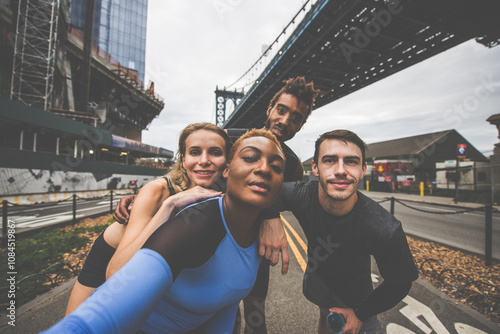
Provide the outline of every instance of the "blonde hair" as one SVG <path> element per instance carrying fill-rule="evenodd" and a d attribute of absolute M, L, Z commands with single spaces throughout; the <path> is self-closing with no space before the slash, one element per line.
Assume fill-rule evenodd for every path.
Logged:
<path fill-rule="evenodd" d="M 264 137 L 269 139 L 274 142 L 283 153 L 284 155 L 284 151 L 280 143 L 277 139 L 274 134 L 267 130 L 257 129 L 248 130 L 245 134 L 238 138 L 232 146 L 228 156 L 227 161 L 228 165 L 232 160 L 236 151 L 237 147 L 240 145 L 241 141 L 247 138 L 254 137 Z"/>
<path fill-rule="evenodd" d="M 165 175 L 170 181 L 176 193 L 183 191 L 189 188 L 191 183 L 190 179 L 188 177 L 187 172 L 182 165 L 182 160 L 186 152 L 186 142 L 188 137 L 196 131 L 203 130 L 211 131 L 219 135 L 224 139 L 225 143 L 224 154 L 227 159 L 232 143 L 226 132 L 221 128 L 211 123 L 204 122 L 202 123 L 194 123 L 189 125 L 183 129 L 180 135 L 178 145 L 178 151 L 176 154 L 176 161 L 169 172 Z"/>

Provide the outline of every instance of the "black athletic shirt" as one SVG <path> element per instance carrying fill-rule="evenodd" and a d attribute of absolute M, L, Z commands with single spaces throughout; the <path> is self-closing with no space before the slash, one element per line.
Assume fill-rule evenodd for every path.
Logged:
<path fill-rule="evenodd" d="M 358 318 L 363 321 L 370 316 L 377 314 L 394 306 L 406 295 L 412 282 L 418 277 L 418 271 L 416 267 L 400 222 L 377 203 L 359 192 L 357 203 L 351 212 L 344 216 L 334 216 L 326 212 L 320 205 L 318 195 L 318 181 L 302 182 L 284 183 L 278 199 L 273 207 L 280 211 L 291 210 L 298 220 L 308 240 L 308 274 L 317 275 L 346 306 L 359 309 Z M 370 254 L 374 256 L 384 282 L 372 294 L 371 266 Z"/>

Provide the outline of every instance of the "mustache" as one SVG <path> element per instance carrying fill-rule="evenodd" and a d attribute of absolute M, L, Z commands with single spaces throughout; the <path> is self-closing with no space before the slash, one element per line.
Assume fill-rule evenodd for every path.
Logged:
<path fill-rule="evenodd" d="M 334 178 L 330 178 L 326 179 L 326 182 L 333 183 L 340 181 L 344 182 L 353 183 L 356 181 L 349 179 L 346 177 L 336 177 Z"/>
<path fill-rule="evenodd" d="M 274 126 L 279 129 L 279 130 L 285 134 L 287 134 L 287 127 L 286 125 L 282 125 L 278 124 Z"/>

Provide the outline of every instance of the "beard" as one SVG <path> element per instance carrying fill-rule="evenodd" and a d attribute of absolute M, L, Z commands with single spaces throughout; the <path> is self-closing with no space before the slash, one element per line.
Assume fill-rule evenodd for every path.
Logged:
<path fill-rule="evenodd" d="M 319 181 L 320 186 L 322 187 L 325 194 L 331 199 L 335 201 L 344 201 L 348 200 L 351 196 L 355 194 L 359 186 L 359 182 L 353 181 L 355 182 L 351 182 L 349 187 L 343 190 L 331 189 L 331 186 L 329 190 L 329 187 L 328 182 L 325 180 L 320 178 Z"/>
<path fill-rule="evenodd" d="M 271 123 L 269 118 L 267 118 L 265 122 L 265 130 L 270 131 Z"/>

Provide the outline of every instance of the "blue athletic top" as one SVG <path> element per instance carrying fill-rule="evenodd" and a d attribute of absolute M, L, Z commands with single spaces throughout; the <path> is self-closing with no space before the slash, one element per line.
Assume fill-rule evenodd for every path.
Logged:
<path fill-rule="evenodd" d="M 204 333 L 232 333 L 238 304 L 250 291 L 254 283 L 261 258 L 258 253 L 257 240 L 248 248 L 241 248 L 232 237 L 227 227 L 222 210 L 222 197 L 217 197 L 191 206 L 181 211 L 178 215 L 161 226 L 149 239 L 141 250 L 121 269 L 92 294 L 85 302 L 70 315 L 44 333 L 136 333 L 139 328 L 148 333 L 186 333 L 204 324 Z"/>

